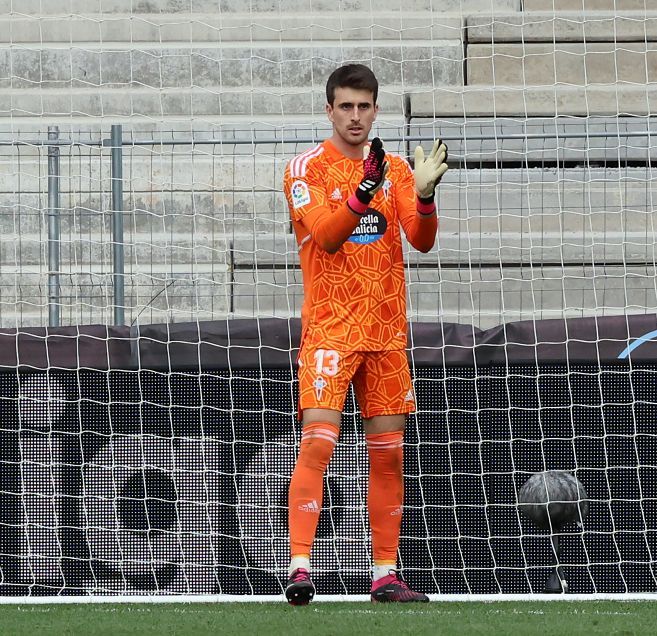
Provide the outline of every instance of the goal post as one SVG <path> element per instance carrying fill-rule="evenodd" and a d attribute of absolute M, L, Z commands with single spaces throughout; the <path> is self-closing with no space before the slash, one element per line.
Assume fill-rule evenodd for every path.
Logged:
<path fill-rule="evenodd" d="M 158 0 L 154 2 L 0 0 L 0 387 L 0 600 L 281 600 L 288 554 L 286 494 L 300 439 L 295 372 L 303 294 L 298 252 L 281 183 L 287 161 L 331 134 L 324 110 L 326 78 L 339 63 L 357 61 L 371 65 L 381 83 L 375 129 L 388 150 L 411 159 L 414 146 L 442 137 L 449 147 L 450 168 L 436 194 L 441 224 L 436 248 L 422 255 L 405 244 L 410 363 L 419 410 L 408 419 L 405 441 L 405 508 L 399 557 L 406 579 L 434 599 L 541 598 L 558 564 L 568 583 L 568 598 L 653 598 L 657 588 L 657 438 L 653 427 L 657 410 L 657 309 L 654 157 L 657 14 L 634 0 L 583 0 L 577 8 L 555 0 L 414 0 L 401 12 L 398 2 Z M 366 506 L 367 456 L 357 401 L 349 393 L 337 450 L 328 470 L 312 570 L 320 599 L 366 599 L 372 562 Z M 536 526 L 518 507 L 520 489 L 531 475 L 567 470 L 586 487 L 588 517 L 553 532 Z"/>

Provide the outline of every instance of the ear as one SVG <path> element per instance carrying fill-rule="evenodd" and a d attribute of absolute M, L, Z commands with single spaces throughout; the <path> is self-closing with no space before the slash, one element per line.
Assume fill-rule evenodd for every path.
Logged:
<path fill-rule="evenodd" d="M 372 121 L 375 121 L 379 111 L 379 107 L 378 104 L 374 104 L 374 116 Z"/>
<path fill-rule="evenodd" d="M 333 108 L 331 104 L 327 103 L 325 107 L 326 112 L 327 116 L 330 122 L 334 123 L 333 112 Z"/>

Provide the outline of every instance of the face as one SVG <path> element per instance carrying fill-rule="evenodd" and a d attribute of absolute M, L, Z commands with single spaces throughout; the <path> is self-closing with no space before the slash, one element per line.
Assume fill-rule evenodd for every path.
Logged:
<path fill-rule="evenodd" d="M 328 117 L 333 124 L 334 134 L 351 146 L 359 146 L 367 141 L 373 123 L 378 112 L 378 107 L 373 100 L 373 94 L 368 90 L 339 87 L 335 91 L 335 97 L 332 105 L 327 103 L 326 109 Z"/>

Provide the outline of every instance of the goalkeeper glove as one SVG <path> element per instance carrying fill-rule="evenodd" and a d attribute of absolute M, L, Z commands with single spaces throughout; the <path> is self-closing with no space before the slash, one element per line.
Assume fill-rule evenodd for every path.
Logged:
<path fill-rule="evenodd" d="M 434 142 L 433 147 L 428 157 L 425 159 L 424 151 L 421 146 L 417 146 L 414 153 L 415 159 L 414 172 L 416 192 L 419 198 L 423 200 L 433 199 L 435 188 L 438 184 L 448 168 L 447 159 L 447 146 L 439 139 Z"/>
<path fill-rule="evenodd" d="M 380 190 L 384 183 L 389 166 L 385 159 L 385 153 L 381 139 L 377 137 L 372 140 L 371 145 L 363 147 L 363 162 L 364 176 L 357 189 L 354 195 L 357 200 L 362 205 L 358 205 L 354 200 L 355 208 L 350 202 L 350 207 L 357 212 L 365 206 L 368 206 L 375 194 Z M 354 201 L 353 197 L 349 200 Z"/>

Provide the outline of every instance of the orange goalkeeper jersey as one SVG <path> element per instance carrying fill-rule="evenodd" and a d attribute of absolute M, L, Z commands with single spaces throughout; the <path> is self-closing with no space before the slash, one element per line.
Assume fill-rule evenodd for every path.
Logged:
<path fill-rule="evenodd" d="M 384 186 L 375 196 L 353 232 L 335 254 L 324 251 L 312 238 L 302 219 L 309 213 L 334 214 L 355 191 L 363 177 L 363 161 L 344 157 L 329 140 L 290 160 L 285 170 L 284 188 L 299 249 L 304 288 L 304 302 L 301 316 L 304 342 L 325 348 L 353 351 L 380 351 L 406 348 L 407 328 L 405 282 L 400 223 L 411 240 L 417 214 L 414 178 L 409 164 L 399 156 L 386 155 L 390 166 Z M 435 237 L 435 224 L 431 243 Z"/>

